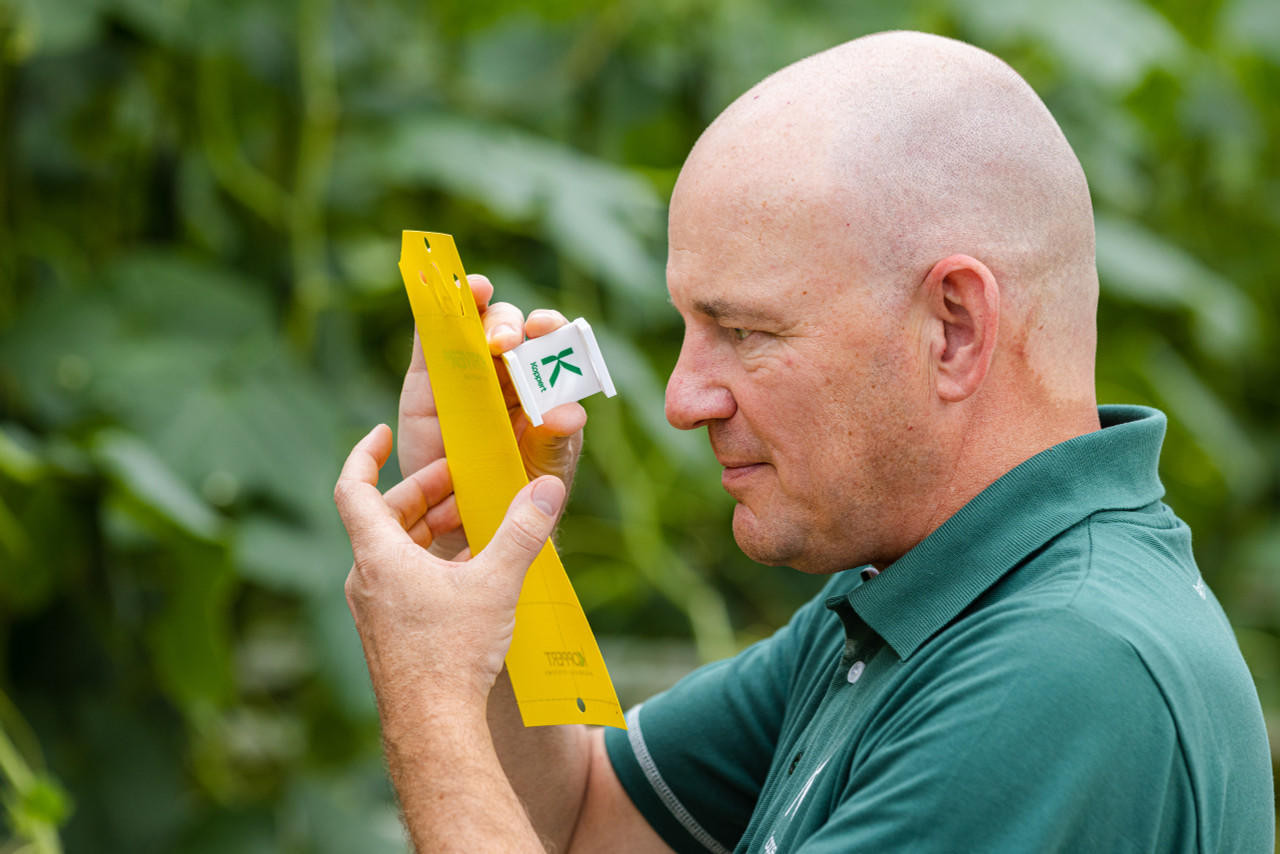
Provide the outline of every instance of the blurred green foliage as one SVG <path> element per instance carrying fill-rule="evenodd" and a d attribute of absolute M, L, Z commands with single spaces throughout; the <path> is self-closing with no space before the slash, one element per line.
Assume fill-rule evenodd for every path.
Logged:
<path fill-rule="evenodd" d="M 420 4 L 398 0 L 0 0 L 0 735 L 0 788 L 12 850 L 141 851 L 403 851 L 395 810 L 379 761 L 375 709 L 341 589 L 350 554 L 329 498 L 340 459 L 371 423 L 394 419 L 398 384 L 410 351 L 411 319 L 395 266 L 402 227 L 452 231 L 472 272 L 489 273 L 504 298 L 592 319 L 622 396 L 592 402 L 586 461 L 561 538 L 563 555 L 598 632 L 611 637 L 688 640 L 702 659 L 723 655 L 781 623 L 820 580 L 751 564 L 734 547 L 715 465 L 702 439 L 665 426 L 661 394 L 681 333 L 663 292 L 664 206 L 682 158 L 708 120 L 756 79 L 801 56 L 873 30 L 904 26 L 959 36 L 1005 56 L 1043 95 L 1082 158 L 1095 194 L 1102 284 L 1100 398 L 1155 404 L 1171 415 L 1163 468 L 1171 505 L 1192 524 L 1204 573 L 1230 612 L 1275 733 L 1280 733 L 1280 445 L 1277 434 L 1280 240 L 1280 19 L 1271 0 L 1076 0 L 916 0 L 895 4 L 737 0 Z M 640 689 L 614 660 L 625 702 Z"/>

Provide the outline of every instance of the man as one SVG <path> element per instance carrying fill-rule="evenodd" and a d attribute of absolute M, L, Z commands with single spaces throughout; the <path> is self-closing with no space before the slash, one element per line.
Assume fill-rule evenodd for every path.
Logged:
<path fill-rule="evenodd" d="M 1222 612 L 1194 566 L 1188 531 L 1163 504 L 1156 469 L 1165 420 L 1151 409 L 1096 406 L 1093 385 L 1097 288 L 1090 197 L 1079 163 L 1044 105 L 1010 67 L 974 47 L 924 34 L 892 33 L 862 38 L 784 68 L 733 103 L 701 137 L 682 170 L 670 206 L 668 289 L 687 331 L 667 392 L 667 418 L 679 429 L 706 428 L 734 507 L 733 536 L 751 558 L 832 578 L 775 636 L 699 672 L 628 714 L 629 731 L 521 727 L 502 667 L 523 571 L 551 531 L 576 460 L 583 410 L 566 406 L 537 431 L 513 416 L 532 476 L 493 542 L 474 559 L 448 562 L 462 547 L 424 368 L 416 355 L 401 399 L 401 463 L 408 479 L 381 497 L 373 484 L 391 449 L 390 431 L 380 426 L 351 453 L 335 493 L 357 558 L 347 588 L 380 705 L 389 764 L 413 839 L 422 851 L 876 851 L 1273 851 L 1274 809 L 1269 753 L 1257 695 Z M 494 304 L 483 315 L 495 354 L 560 325 L 563 317 Z M 483 307 L 493 288 L 479 277 L 471 285 Z"/>

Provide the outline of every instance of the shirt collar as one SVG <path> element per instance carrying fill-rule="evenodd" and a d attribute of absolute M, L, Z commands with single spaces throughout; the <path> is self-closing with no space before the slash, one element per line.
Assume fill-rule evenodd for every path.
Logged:
<path fill-rule="evenodd" d="M 1031 553 L 1083 519 L 1102 510 L 1142 508 L 1165 494 L 1158 475 L 1158 460 L 1166 426 L 1165 416 L 1157 410 L 1136 406 L 1100 406 L 1101 430 L 1073 438 L 1037 454 L 1003 475 L 897 561 L 864 584 L 855 570 L 846 571 L 829 587 L 828 609 L 848 600 L 856 614 L 904 659 Z"/>

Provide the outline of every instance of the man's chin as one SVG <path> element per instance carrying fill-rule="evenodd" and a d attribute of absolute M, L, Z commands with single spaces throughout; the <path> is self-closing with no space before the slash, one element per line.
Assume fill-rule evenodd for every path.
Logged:
<path fill-rule="evenodd" d="M 766 524 L 746 504 L 738 503 L 733 513 L 733 533 L 740 550 L 754 562 L 771 566 L 786 566 L 806 574 L 827 575 L 859 564 L 840 561 L 843 556 L 815 548 L 816 542 L 806 535 L 798 525 L 789 525 L 775 519 Z"/>
<path fill-rule="evenodd" d="M 744 554 L 755 562 L 772 566 L 795 566 L 794 561 L 799 557 L 797 548 L 790 547 L 775 525 L 766 525 L 744 504 L 740 503 L 735 506 L 733 517 L 733 532 L 735 540 Z"/>

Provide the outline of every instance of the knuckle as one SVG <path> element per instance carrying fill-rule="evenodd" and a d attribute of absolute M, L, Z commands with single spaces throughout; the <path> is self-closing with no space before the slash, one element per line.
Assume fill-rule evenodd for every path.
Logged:
<path fill-rule="evenodd" d="M 344 583 L 344 594 L 349 607 L 354 610 L 357 604 L 362 597 L 362 588 L 359 568 L 354 564 Z"/>
<path fill-rule="evenodd" d="M 389 557 L 389 565 L 399 570 L 408 569 L 418 563 L 423 551 L 421 547 L 411 541 L 397 546 Z"/>
<path fill-rule="evenodd" d="M 358 484 L 348 478 L 344 477 L 339 479 L 335 485 L 334 492 L 334 501 L 340 509 L 349 505 L 353 499 L 355 491 L 358 489 Z"/>
<path fill-rule="evenodd" d="M 531 312 L 529 316 L 530 321 L 536 319 L 544 321 L 548 321 L 555 327 L 563 326 L 568 322 L 566 317 L 559 310 L 541 308 Z"/>
<path fill-rule="evenodd" d="M 527 514 L 521 513 L 514 517 L 510 526 L 509 539 L 516 546 L 522 550 L 532 552 L 539 551 L 547 538 L 547 533 L 544 526 Z"/>
<path fill-rule="evenodd" d="M 487 318 L 491 317 L 493 322 L 500 322 L 505 321 L 509 322 L 511 317 L 523 317 L 521 310 L 513 304 L 508 302 L 503 301 L 491 304 L 486 314 Z"/>

